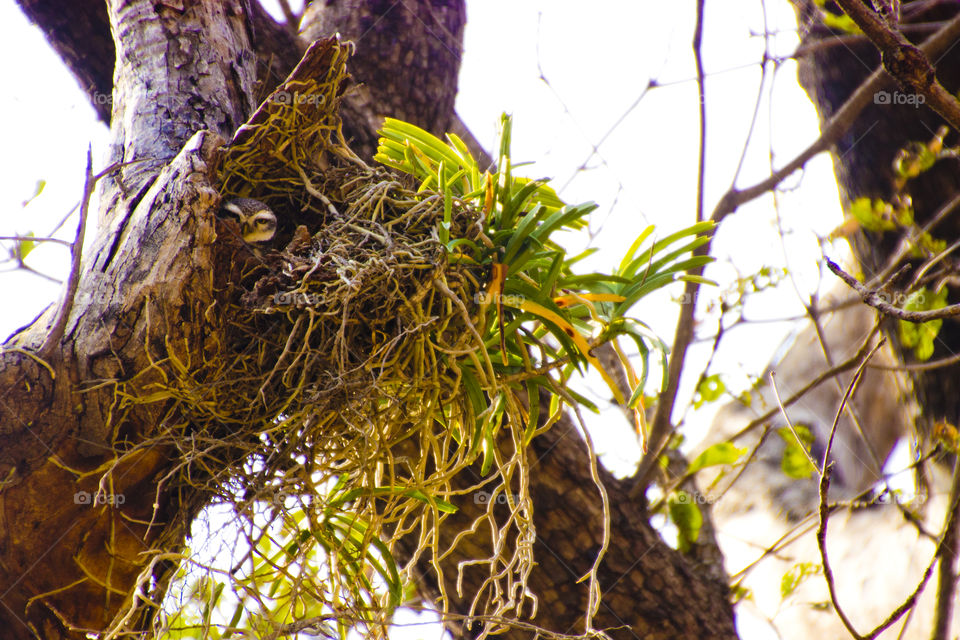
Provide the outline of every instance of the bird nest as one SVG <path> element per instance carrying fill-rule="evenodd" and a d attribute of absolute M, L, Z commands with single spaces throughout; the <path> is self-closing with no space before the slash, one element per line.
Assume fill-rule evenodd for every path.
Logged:
<path fill-rule="evenodd" d="M 704 259 L 683 258 L 700 243 L 700 226 L 641 248 L 645 232 L 614 276 L 574 276 L 566 253 L 549 238 L 552 231 L 580 226 L 593 206 L 565 207 L 546 184 L 510 175 L 508 121 L 494 176 L 482 171 L 455 135 L 448 145 L 410 125 L 388 120 L 377 159 L 391 167 L 371 166 L 356 156 L 343 140 L 337 108 L 347 83 L 348 48 L 333 39 L 316 43 L 288 79 L 238 132 L 221 159 L 222 196 L 258 198 L 276 213 L 281 225 L 270 249 L 242 248 L 217 282 L 233 301 L 232 310 L 204 318 L 209 336 L 199 355 L 167 352 L 164 382 L 142 391 L 139 399 L 176 398 L 157 438 L 180 450 L 179 484 L 231 505 L 246 539 L 234 549 L 228 581 L 234 596 L 222 625 L 283 634 L 302 629 L 341 635 L 349 628 L 381 636 L 394 608 L 407 600 L 415 568 L 429 566 L 442 610 L 454 599 L 467 602 L 488 631 L 536 606 L 524 583 L 532 567 L 533 526 L 524 448 L 536 431 L 555 422 L 565 405 L 590 404 L 566 386 L 583 365 L 595 365 L 609 382 L 612 378 L 590 351 L 596 345 L 626 334 L 640 346 L 644 368 L 637 374 L 623 356 L 629 389 L 610 384 L 613 395 L 639 414 L 647 357 L 660 343 L 623 312 L 645 293 L 672 282 Z M 443 530 L 444 521 L 481 489 L 503 500 L 486 500 L 469 519 L 474 533 L 486 521 L 488 550 L 458 566 L 445 560 L 466 536 Z M 178 577 L 207 614 L 179 610 L 167 624 L 210 624 L 209 611 L 228 606 L 221 579 L 200 571 L 187 562 Z M 451 593 L 465 570 L 482 572 L 477 593 Z M 394 559 L 403 547 L 405 565 Z M 224 221 L 217 229 L 236 230 Z"/>

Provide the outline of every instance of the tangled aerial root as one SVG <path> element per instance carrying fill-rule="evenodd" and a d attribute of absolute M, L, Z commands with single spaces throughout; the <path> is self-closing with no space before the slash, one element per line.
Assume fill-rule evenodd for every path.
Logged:
<path fill-rule="evenodd" d="M 253 630 L 257 636 L 293 634 L 302 629 L 343 636 L 351 628 L 382 637 L 393 610 L 407 598 L 413 577 L 427 571 L 443 613 L 455 601 L 487 635 L 536 612 L 536 597 L 525 588 L 533 563 L 534 533 L 525 447 L 537 432 L 552 426 L 566 406 L 596 408 L 566 384 L 583 365 L 597 369 L 616 401 L 633 416 L 638 436 L 645 435 L 642 398 L 653 356 L 667 349 L 642 321 L 627 315 L 637 300 L 680 279 L 710 282 L 690 272 L 713 260 L 696 254 L 713 225 L 706 221 L 657 239 L 651 226 L 640 233 L 614 273 L 574 274 L 574 258 L 550 238 L 554 231 L 582 229 L 595 204 L 565 205 L 545 182 L 512 175 L 509 152 L 510 120 L 504 115 L 496 174 L 482 171 L 462 140 L 448 133 L 449 144 L 410 124 L 386 119 L 376 159 L 388 167 L 372 167 L 355 155 L 343 140 L 337 107 L 348 80 L 345 63 L 350 51 L 335 38 L 315 43 L 285 83 L 264 102 L 224 152 L 220 169 L 223 197 L 253 197 L 266 203 L 279 217 L 274 249 L 261 251 L 219 236 L 214 304 L 192 310 L 181 339 L 147 345 L 151 366 L 118 387 L 113 412 L 118 460 L 149 450 L 174 452 L 179 465 L 160 481 L 158 493 L 175 494 L 185 521 L 213 498 L 232 507 L 246 542 L 232 549 L 226 582 L 217 582 L 213 565 L 190 591 L 204 595 L 197 625 L 208 626 L 228 582 L 236 602 L 226 627 Z M 585 634 L 590 636 L 601 593 L 596 573 L 609 537 L 609 515 L 592 452 L 589 460 L 601 500 L 604 542 L 586 576 Z M 162 402 L 166 412 L 155 434 L 128 443 L 122 427 L 127 412 Z M 143 593 L 164 594 L 164 585 L 150 582 L 170 553 L 160 553 L 140 576 Z M 621 335 L 636 343 L 640 373 L 615 341 Z M 127 609 L 113 630 L 122 631 L 136 610 L 159 606 L 144 601 Z M 183 536 L 169 526 L 156 548 L 175 548 Z M 604 366 L 592 349 L 609 341 L 614 361 Z M 168 624 L 190 624 L 189 615 L 181 609 Z M 217 231 L 238 231 L 234 222 L 218 221 Z M 402 569 L 394 559 L 395 552 L 409 558 Z"/>
<path fill-rule="evenodd" d="M 496 544 L 476 563 L 488 568 L 490 578 L 481 593 L 467 594 L 478 617 L 518 615 L 524 599 L 524 578 L 531 569 L 532 522 L 522 451 L 528 416 L 524 401 L 496 377 L 477 325 L 476 299 L 489 277 L 477 264 L 451 264 L 436 231 L 444 220 L 444 197 L 416 192 L 414 183 L 382 167 L 371 167 L 351 152 L 343 140 L 337 108 L 347 80 L 348 47 L 333 39 L 315 44 L 288 80 L 262 105 L 224 153 L 221 169 L 223 197 L 250 196 L 266 202 L 280 217 L 279 250 L 266 250 L 250 259 L 241 282 L 219 283 L 232 289 L 233 309 L 193 319 L 207 328 L 201 345 L 165 345 L 164 353 L 150 353 L 156 365 L 120 388 L 117 417 L 140 404 L 166 401 L 170 408 L 157 434 L 143 446 L 171 445 L 182 459 L 176 476 L 164 480 L 164 489 L 195 493 L 232 505 L 247 538 L 230 562 L 241 569 L 227 576 L 243 610 L 239 625 L 275 631 L 304 617 L 323 616 L 380 636 L 393 608 L 402 602 L 409 578 L 391 556 L 400 537 L 415 541 L 414 560 L 431 559 L 440 574 L 439 524 L 451 511 L 456 492 L 452 480 L 483 453 L 492 459 L 485 488 L 510 486 L 510 509 L 494 518 L 494 503 L 483 517 Z M 448 215 L 449 236 L 477 240 L 482 214 L 459 201 Z M 504 401 L 478 413 L 476 392 Z M 476 426 L 493 424 L 499 443 L 491 454 L 491 442 Z M 472 402 L 462 373 L 464 361 L 471 364 Z M 442 595 L 457 577 L 436 575 Z M 271 597 L 264 596 L 265 585 L 274 585 Z"/>

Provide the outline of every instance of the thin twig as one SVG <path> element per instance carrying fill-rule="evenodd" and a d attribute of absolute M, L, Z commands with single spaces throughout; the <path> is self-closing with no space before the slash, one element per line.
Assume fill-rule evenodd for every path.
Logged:
<path fill-rule="evenodd" d="M 704 214 L 704 187 L 706 156 L 706 133 L 705 76 L 702 52 L 704 5 L 705 0 L 697 0 L 696 21 L 692 45 L 695 60 L 699 101 L 698 111 L 699 119 L 699 136 L 696 204 L 696 222 L 702 222 Z"/>
<path fill-rule="evenodd" d="M 650 475 L 656 465 L 673 429 L 671 419 L 687 350 L 693 340 L 697 295 L 700 284 L 688 280 L 685 284 L 684 297 L 690 304 L 682 305 L 669 360 L 665 389 L 660 395 L 647 439 L 648 448 L 640 463 L 629 494 L 634 499 L 644 492 Z M 692 45 L 697 63 L 697 77 L 700 117 L 700 134 L 698 168 L 698 185 L 696 218 L 698 222 L 703 220 L 703 185 L 705 166 L 705 150 L 706 130 L 704 90 L 705 80 L 701 56 L 704 0 L 697 0 L 697 18 Z M 712 241 L 708 242 L 693 252 L 694 256 L 707 255 Z M 702 267 L 690 273 L 697 275 L 702 273 Z"/>
<path fill-rule="evenodd" d="M 74 242 L 70 245 L 71 255 L 71 267 L 60 308 L 55 322 L 40 348 L 39 352 L 44 358 L 49 358 L 64 335 L 79 283 L 80 275 L 81 257 L 90 202 L 95 187 L 98 180 L 116 170 L 121 165 L 117 162 L 94 177 L 92 171 L 92 149 L 88 144 L 87 159 L 83 195 L 80 208 L 78 226 Z"/>
<path fill-rule="evenodd" d="M 790 175 L 804 166 L 811 158 L 828 149 L 846 132 L 865 107 L 873 103 L 876 92 L 888 86 L 892 80 L 882 68 L 878 68 L 862 83 L 823 127 L 820 137 L 781 169 L 753 186 L 743 189 L 730 188 L 714 209 L 711 219 L 718 223 L 741 205 L 754 199 L 768 192 Z M 923 42 L 918 48 L 928 57 L 935 57 L 953 46 L 960 31 L 960 14 Z"/>
<path fill-rule="evenodd" d="M 936 309 L 925 311 L 909 311 L 895 306 L 884 300 L 884 295 L 877 291 L 866 287 L 855 278 L 841 269 L 838 265 L 831 260 L 827 260 L 827 265 L 830 270 L 859 294 L 865 303 L 885 314 L 908 322 L 921 323 L 960 315 L 960 303 Z"/>
<path fill-rule="evenodd" d="M 289 0 L 277 0 L 285 19 L 284 27 L 296 41 L 299 37 L 299 28 L 300 18 L 292 9 L 288 1 Z"/>
<path fill-rule="evenodd" d="M 50 242 L 60 244 L 67 246 L 72 246 L 72 242 L 58 238 L 50 237 L 24 236 L 0 236 L 0 240 L 11 241 L 47 242 Z"/>
<path fill-rule="evenodd" d="M 873 334 L 871 333 L 852 357 L 836 366 L 831 368 L 817 376 L 793 394 L 782 403 L 784 407 L 789 407 L 814 388 L 840 374 L 857 366 L 872 349 L 871 342 Z M 753 420 L 731 437 L 729 441 L 734 441 L 742 437 L 760 425 L 766 422 L 781 409 L 775 407 Z"/>
<path fill-rule="evenodd" d="M 832 447 L 837 428 L 846 403 L 852 395 L 865 369 L 870 357 L 885 343 L 882 339 L 873 348 L 862 361 L 848 386 L 834 417 L 824 453 L 820 469 L 819 498 L 820 502 L 818 511 L 820 520 L 816 536 L 817 542 L 821 557 L 824 576 L 827 583 L 831 601 L 842 623 L 853 636 L 859 640 L 863 637 L 856 631 L 838 601 L 832 570 L 830 566 L 826 546 L 826 533 L 829 516 L 828 500 L 827 496 L 833 463 L 829 462 Z"/>
<path fill-rule="evenodd" d="M 874 94 L 892 81 L 882 69 L 877 69 L 851 96 L 823 128 L 821 136 L 785 166 L 761 182 L 742 190 L 731 187 L 716 206 L 710 218 L 718 224 L 741 205 L 766 193 L 803 166 L 814 156 L 829 149 L 849 128 L 865 107 L 873 102 Z M 695 304 L 682 307 L 668 366 L 667 383 L 659 401 L 650 432 L 650 446 L 631 481 L 630 498 L 636 498 L 644 493 L 652 471 L 671 430 L 670 418 L 679 386 L 679 379 L 687 349 L 693 339 Z M 927 56 L 935 56 L 952 46 L 956 37 L 960 34 L 960 14 L 924 42 L 920 48 Z M 686 281 L 684 292 L 685 299 L 696 301 L 700 286 L 697 282 Z M 712 245 L 712 239 L 696 250 L 695 255 L 707 255 Z"/>
<path fill-rule="evenodd" d="M 900 261 L 916 247 L 916 242 L 920 240 L 923 235 L 929 233 L 934 227 L 960 207 L 960 193 L 940 208 L 925 225 L 907 237 L 903 237 L 896 252 L 890 257 L 885 268 L 879 273 L 872 277 L 868 286 L 878 286 L 892 276 L 894 272 L 900 265 Z"/>
<path fill-rule="evenodd" d="M 862 34 L 850 34 L 822 38 L 815 41 L 801 45 L 789 55 L 776 58 L 777 63 L 793 59 L 798 59 L 811 54 L 838 46 L 849 48 L 856 45 L 868 42 L 868 38 Z M 943 26 L 943 21 L 933 21 L 907 24 L 902 24 L 899 29 L 903 33 L 927 34 L 935 31 Z"/>
<path fill-rule="evenodd" d="M 887 365 L 873 364 L 869 366 L 874 369 L 892 371 L 923 371 L 932 370 L 949 366 L 960 362 L 960 352 L 953 355 L 936 360 L 927 362 L 906 364 L 904 365 Z"/>
<path fill-rule="evenodd" d="M 819 487 L 819 511 L 820 522 L 816 536 L 831 601 L 841 621 L 854 638 L 858 640 L 871 640 L 876 637 L 914 607 L 916 601 L 929 579 L 936 559 L 942 552 L 944 545 L 943 537 L 938 547 L 933 561 L 929 564 L 916 587 L 909 597 L 879 625 L 865 635 L 858 634 L 837 601 L 835 586 L 826 548 L 826 533 L 830 509 L 827 499 L 827 495 L 832 464 L 827 464 L 836 430 L 845 405 L 854 391 L 871 357 L 883 345 L 881 340 L 862 362 L 848 387 L 834 418 L 824 456 L 824 465 Z"/>
<path fill-rule="evenodd" d="M 819 472 L 817 473 L 822 473 L 822 469 L 813 458 L 811 454 L 808 450 L 789 417 L 783 404 L 780 395 L 779 390 L 776 384 L 776 372 L 770 372 L 771 384 L 775 397 L 777 405 L 786 424 L 796 441 L 797 446 L 801 449 L 811 466 Z"/>

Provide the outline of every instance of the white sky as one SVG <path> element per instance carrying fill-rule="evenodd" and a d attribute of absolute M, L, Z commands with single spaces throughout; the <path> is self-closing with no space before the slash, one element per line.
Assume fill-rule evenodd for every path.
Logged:
<path fill-rule="evenodd" d="M 662 236 L 695 220 L 698 97 L 691 46 L 695 2 L 609 1 L 589 3 L 566 1 L 470 0 L 457 110 L 486 148 L 491 149 L 501 111 L 514 114 L 514 161 L 536 160 L 525 172 L 534 177 L 552 176 L 566 201 L 596 200 L 601 206 L 591 224 L 594 245 L 603 249 L 588 267 L 610 270 L 643 227 L 653 222 Z M 8 61 L 0 111 L 6 145 L 0 157 L 0 235 L 46 234 L 80 199 L 86 144 L 93 143 L 95 171 L 103 166 L 106 134 L 74 80 L 12 2 L 0 3 L 0 59 Z M 758 0 L 707 2 L 704 53 L 708 115 L 707 214 L 732 182 L 759 90 L 764 21 Z M 750 185 L 769 174 L 771 143 L 775 166 L 781 166 L 818 135 L 814 109 L 796 82 L 795 64 L 788 61 L 766 86 L 750 149 L 737 185 Z M 817 284 L 815 232 L 824 236 L 839 222 L 840 212 L 829 159 L 820 155 L 780 201 L 785 228 L 795 231 L 788 242 L 789 266 L 807 293 Z M 718 264 L 709 274 L 720 281 L 786 262 L 774 219 L 771 196 L 745 206 L 724 225 L 715 244 L 715 254 L 736 264 Z M 58 295 L 60 286 L 25 272 L 2 273 L 9 265 L 0 265 L 0 290 L 6 303 L 0 311 L 0 337 L 27 323 Z M 790 326 L 765 324 L 733 332 L 715 361 L 717 371 L 759 373 Z M 613 413 L 592 429 L 608 465 L 625 473 L 636 460 L 637 450 L 625 421 Z M 766 1 L 768 29 L 780 32 L 774 53 L 788 54 L 796 44 L 794 16 L 786 1 Z M 677 311 L 666 293 L 638 306 L 635 313 L 670 342 Z M 749 317 L 787 317 L 802 312 L 789 285 L 747 307 Z M 62 278 L 68 267 L 66 248 L 50 244 L 37 249 L 26 263 L 49 275 Z M 699 369 L 693 367 L 678 404 L 686 405 Z M 692 354 L 691 364 L 706 362 L 710 348 L 704 344 Z M 39 179 L 49 182 L 43 194 L 24 208 Z M 73 216 L 57 236 L 72 240 L 77 219 Z M 654 77 L 661 85 L 636 102 Z M 715 328 L 714 317 L 699 327 L 705 335 Z M 707 299 L 717 299 L 718 289 L 705 291 Z M 606 138 L 592 157 L 592 145 Z"/>

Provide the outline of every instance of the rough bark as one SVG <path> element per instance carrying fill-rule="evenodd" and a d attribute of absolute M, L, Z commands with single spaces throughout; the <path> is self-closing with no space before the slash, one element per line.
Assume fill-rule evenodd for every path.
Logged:
<path fill-rule="evenodd" d="M 388 0 L 337 0 L 333 2 L 312 2 L 307 8 L 302 20 L 301 32 L 307 40 L 312 41 L 339 33 L 343 39 L 355 42 L 357 49 L 351 60 L 351 74 L 360 84 L 346 100 L 341 113 L 351 146 L 361 156 L 372 157 L 377 145 L 376 133 L 386 115 L 411 122 L 440 136 L 450 130 L 455 119 L 454 106 L 466 16 L 464 0 L 399 3 Z"/>
<path fill-rule="evenodd" d="M 203 319 L 223 309 L 232 279 L 230 245 L 216 235 L 216 192 L 211 170 L 219 135 L 230 136 L 265 92 L 258 64 L 263 52 L 240 6 L 197 2 L 185 8 L 169 3 L 115 1 L 108 12 L 119 44 L 113 117 L 113 159 L 129 164 L 104 184 L 97 242 L 86 259 L 77 297 L 64 307 L 70 314 L 66 332 L 45 364 L 35 356 L 58 312 L 54 308 L 7 344 L 0 358 L 0 474 L 3 478 L 0 537 L 1 622 L 10 637 L 82 637 L 82 629 L 100 629 L 114 616 L 140 576 L 162 575 L 165 567 L 149 568 L 150 559 L 178 549 L 204 495 L 170 495 L 164 477 L 175 462 L 167 449 L 153 449 L 113 470 L 109 495 L 124 495 L 124 504 L 91 507 L 74 501 L 78 490 L 92 493 L 118 442 L 137 442 L 157 431 L 168 408 L 164 403 L 124 409 L 114 391 L 154 365 L 147 353 L 163 353 L 173 344 L 186 353 L 203 351 L 208 333 Z M 604 598 L 595 626 L 614 627 L 613 636 L 667 638 L 734 637 L 732 617 L 725 590 L 660 540 L 639 503 L 631 502 L 615 480 L 603 475 L 611 495 L 614 543 L 600 572 Z M 589 481 L 588 462 L 581 440 L 567 425 L 537 440 L 531 453 L 537 460 L 532 491 L 537 502 L 538 562 L 530 584 L 542 600 L 536 622 L 561 633 L 577 631 L 585 594 L 576 581 L 591 564 L 601 538 L 600 499 Z M 449 55 L 463 30 L 462 3 L 423 3 L 426 13 L 415 22 L 395 9 L 396 29 L 418 24 L 443 24 L 440 49 L 393 45 L 385 26 L 356 45 L 375 59 L 385 48 L 395 53 L 390 63 L 410 66 L 405 56 L 427 55 L 429 63 L 400 78 L 385 67 L 368 66 L 366 101 L 399 94 L 375 116 L 394 110 L 439 132 L 455 123 L 452 108 L 458 55 Z M 443 94 L 441 84 L 422 94 L 422 74 L 436 74 L 448 84 Z M 365 115 L 357 119 L 355 139 L 362 143 L 375 120 Z M 79 36 L 56 32 L 50 40 L 67 42 Z M 90 57 L 76 54 L 74 64 L 84 68 Z M 106 430 L 123 411 L 119 431 Z M 375 88 L 387 78 L 393 83 L 385 91 Z M 433 64 L 455 66 L 440 74 Z M 149 373 L 135 384 L 149 384 Z"/>
<path fill-rule="evenodd" d="M 202 501 L 171 497 L 162 479 L 171 465 L 171 451 L 164 447 L 143 449 L 133 457 L 120 460 L 124 441 L 134 443 L 158 432 L 167 404 L 144 405 L 126 413 L 116 434 L 104 433 L 111 415 L 124 411 L 114 391 L 133 374 L 150 369 L 145 344 L 160 348 L 166 335 L 182 344 L 198 348 L 202 326 L 177 321 L 214 302 L 209 270 L 213 266 L 214 206 L 218 196 L 212 185 L 209 161 L 222 141 L 208 134 L 198 136 L 167 167 L 128 218 L 125 237 L 116 245 L 115 260 L 103 271 L 87 269 L 73 304 L 66 338 L 45 367 L 35 356 L 55 313 L 49 313 L 6 345 L 0 364 L 5 393 L 0 415 L 4 430 L 0 439 L 0 466 L 6 479 L 2 507 L 0 583 L 5 585 L 0 616 L 7 638 L 60 638 L 84 637 L 80 629 L 102 630 L 127 600 L 142 572 L 159 554 L 177 552 Z M 109 468 L 109 481 L 100 492 L 99 480 Z M 138 384 L 148 384 L 156 378 L 146 374 Z M 160 577 L 164 563 L 154 572 Z"/>
<path fill-rule="evenodd" d="M 230 278 L 228 257 L 214 255 L 216 192 L 211 164 L 222 141 L 210 133 L 193 135 L 201 130 L 230 134 L 249 112 L 255 73 L 244 15 L 223 16 L 213 4 L 201 3 L 184 12 L 148 2 L 122 3 L 109 7 L 115 32 L 120 34 L 119 100 L 113 142 L 116 157 L 135 161 L 103 190 L 97 240 L 85 261 L 75 297 L 51 309 L 6 344 L 0 358 L 3 400 L 0 404 L 0 473 L 4 478 L 0 534 L 0 584 L 4 585 L 0 618 L 6 638 L 81 638 L 85 629 L 103 629 L 132 593 L 139 577 L 163 576 L 164 563 L 151 570 L 149 563 L 178 550 L 203 497 L 169 495 L 165 477 L 173 462 L 165 448 L 145 449 L 134 458 L 117 463 L 126 443 L 137 443 L 157 432 L 169 405 L 162 402 L 129 408 L 116 393 L 119 385 L 148 385 L 158 374 L 151 355 L 165 353 L 169 344 L 197 354 L 204 350 L 204 312 L 216 308 L 218 278 Z M 69 313 L 64 335 L 48 354 L 38 352 L 58 314 Z M 102 487 L 106 504 L 92 504 L 99 478 L 109 469 L 110 482 Z M 201 86 L 212 83 L 205 96 L 182 93 L 176 87 Z"/>

